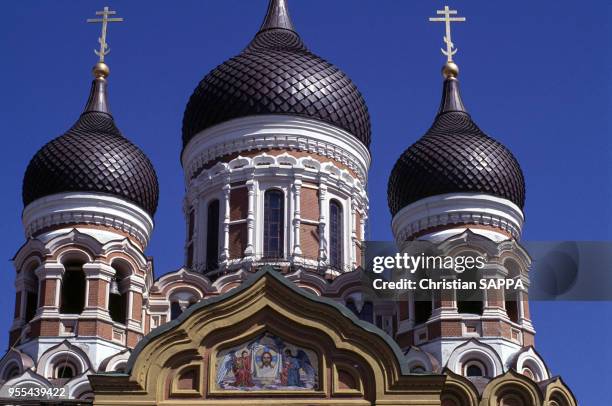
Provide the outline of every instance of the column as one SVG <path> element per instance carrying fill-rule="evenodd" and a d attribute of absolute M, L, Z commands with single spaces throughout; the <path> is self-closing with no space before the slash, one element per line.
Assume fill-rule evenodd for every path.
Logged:
<path fill-rule="evenodd" d="M 128 302 L 127 311 L 127 327 L 142 332 L 142 316 L 143 294 L 145 290 L 145 281 L 141 276 L 135 275 L 131 275 L 128 277 L 123 279 L 121 282 L 120 290 L 122 294 L 127 291 L 128 297 L 127 304 Z"/>
<path fill-rule="evenodd" d="M 356 224 L 357 220 L 356 211 L 355 198 L 349 198 L 350 216 L 350 229 L 351 233 L 350 244 L 350 257 L 351 271 L 357 266 L 356 249 L 357 234 L 356 233 Z"/>
<path fill-rule="evenodd" d="M 327 186 L 323 182 L 322 178 L 319 187 L 319 207 L 320 211 L 319 218 L 319 262 L 324 264 L 327 260 L 327 245 L 325 235 L 326 222 L 327 196 Z"/>
<path fill-rule="evenodd" d="M 296 178 L 293 185 L 294 193 L 294 217 L 293 221 L 294 235 L 293 242 L 294 240 L 293 255 L 296 256 L 301 256 L 302 254 L 300 243 L 300 235 L 301 213 L 301 187 L 302 183 L 301 179 Z"/>
<path fill-rule="evenodd" d="M 229 258 L 229 236 L 230 214 L 230 193 L 231 189 L 228 178 L 226 183 L 223 187 L 223 198 L 221 207 L 223 211 L 223 225 L 222 230 L 223 234 L 221 239 L 222 243 L 221 254 L 221 261 L 227 261 Z"/>
<path fill-rule="evenodd" d="M 247 224 L 247 245 L 244 254 L 249 257 L 254 255 L 254 239 L 255 217 L 255 194 L 256 180 L 251 179 L 246 182 L 248 193 L 248 201 Z"/>
<path fill-rule="evenodd" d="M 60 263 L 46 263 L 41 267 L 37 268 L 35 272 L 40 281 L 39 304 L 37 315 L 43 317 L 48 316 L 59 317 L 59 310 L 61 286 L 62 277 L 65 271 L 64 266 Z"/>
<path fill-rule="evenodd" d="M 80 317 L 96 318 L 110 320 L 110 316 L 108 311 L 109 299 L 109 289 L 111 281 L 116 272 L 114 268 L 109 265 L 101 263 L 88 263 L 83 265 L 83 269 L 86 279 L 86 288 L 85 307 Z"/>

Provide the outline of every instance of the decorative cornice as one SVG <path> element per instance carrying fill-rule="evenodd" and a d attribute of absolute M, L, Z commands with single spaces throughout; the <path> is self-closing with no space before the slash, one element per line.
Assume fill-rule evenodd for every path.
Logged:
<path fill-rule="evenodd" d="M 506 199 L 479 193 L 453 193 L 434 196 L 419 200 L 401 209 L 394 217 L 392 221 L 392 229 L 397 242 L 403 242 L 426 230 L 440 228 L 446 226 L 452 228 L 469 225 L 486 226 L 504 231 L 519 240 L 524 220 L 523 213 L 517 205 Z"/>
<path fill-rule="evenodd" d="M 359 198 L 361 202 L 367 205 L 367 193 L 363 183 L 352 175 L 348 170 L 339 168 L 331 162 L 321 162 L 311 157 L 305 157 L 297 158 L 287 153 L 276 155 L 269 155 L 265 152 L 252 157 L 245 157 L 239 156 L 228 162 L 219 162 L 209 169 L 201 171 L 195 180 L 191 181 L 187 198 L 193 200 L 206 189 L 214 185 L 253 179 L 254 178 L 268 175 L 277 178 L 285 175 L 291 179 L 299 178 L 301 182 L 311 182 L 318 183 L 324 179 L 331 181 L 350 195 Z"/>
<path fill-rule="evenodd" d="M 234 119 L 204 130 L 191 139 L 182 154 L 182 162 L 185 173 L 186 183 L 198 175 L 206 164 L 226 155 L 252 150 L 275 149 L 283 149 L 305 151 L 326 157 L 345 164 L 352 170 L 356 172 L 361 182 L 366 184 L 368 171 L 371 159 L 370 154 L 365 145 L 348 132 L 326 123 L 302 117 L 287 115 L 262 115 Z"/>
<path fill-rule="evenodd" d="M 134 237 L 146 248 L 153 229 L 153 221 L 149 214 L 136 205 L 125 200 L 114 196 L 100 193 L 80 192 L 67 192 L 48 196 L 36 200 L 25 207 L 22 216 L 26 237 L 29 238 L 44 230 L 57 226 L 80 225 L 93 225 L 106 227 L 122 231 Z"/>

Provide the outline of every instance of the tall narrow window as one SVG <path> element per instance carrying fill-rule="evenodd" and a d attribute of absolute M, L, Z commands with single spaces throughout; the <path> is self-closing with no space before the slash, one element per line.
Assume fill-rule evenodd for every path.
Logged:
<path fill-rule="evenodd" d="M 208 205 L 207 222 L 207 231 L 206 252 L 207 260 L 206 265 L 207 270 L 215 270 L 218 268 L 219 246 L 219 200 L 214 200 Z"/>
<path fill-rule="evenodd" d="M 177 301 L 173 301 L 171 302 L 170 311 L 171 315 L 170 313 L 171 320 L 173 320 L 179 317 L 182 313 L 182 309 L 180 305 Z"/>
<path fill-rule="evenodd" d="M 264 201 L 264 257 L 273 258 L 282 258 L 284 255 L 283 249 L 284 237 L 284 196 L 282 192 L 278 190 L 269 190 L 265 192 Z"/>
<path fill-rule="evenodd" d="M 333 268 L 341 269 L 343 264 L 343 217 L 341 204 L 335 200 L 331 200 L 329 208 L 330 214 L 330 234 L 329 239 L 330 253 L 330 266 Z"/>
<path fill-rule="evenodd" d="M 194 249 L 193 244 L 194 244 L 195 220 L 195 212 L 192 208 L 189 213 L 188 217 L 187 244 L 187 259 L 186 263 L 188 268 L 192 268 L 194 264 Z"/>
<path fill-rule="evenodd" d="M 85 304 L 85 292 L 86 280 L 82 265 L 77 263 L 65 264 L 65 272 L 62 279 L 61 294 L 60 313 L 69 314 L 79 314 L 83 311 Z"/>

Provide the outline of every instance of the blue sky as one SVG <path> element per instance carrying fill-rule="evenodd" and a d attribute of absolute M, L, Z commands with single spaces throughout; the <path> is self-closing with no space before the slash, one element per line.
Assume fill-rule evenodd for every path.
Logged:
<path fill-rule="evenodd" d="M 5 258 L 0 274 L 0 331 L 7 331 L 12 319 L 14 271 L 10 260 L 24 240 L 20 219 L 22 177 L 29 159 L 44 143 L 68 129 L 77 118 L 87 97 L 99 27 L 83 22 L 107 4 L 127 21 L 111 26 L 108 38 L 112 51 L 107 60 L 111 68 L 110 85 L 111 107 L 120 129 L 151 157 L 160 178 L 161 196 L 153 239 L 147 253 L 154 256 L 156 276 L 181 267 L 183 260 L 184 220 L 181 212 L 184 184 L 179 160 L 182 112 L 193 88 L 209 70 L 240 51 L 252 37 L 260 24 L 268 0 L 180 1 L 56 1 L 3 2 L 3 23 L 0 28 L 2 94 L 0 108 L 3 197 L 0 201 L 0 257 Z M 555 0 L 499 2 L 480 0 L 456 0 L 448 4 L 469 20 L 453 29 L 465 106 L 483 130 L 509 147 L 521 163 L 527 182 L 526 224 L 524 238 L 531 240 L 612 240 L 610 140 L 610 67 L 611 9 L 610 2 Z M 371 205 L 369 239 L 390 240 L 390 215 L 386 205 L 386 181 L 397 156 L 427 130 L 438 107 L 441 89 L 443 25 L 426 22 L 446 3 L 438 0 L 290 0 L 290 10 L 299 33 L 314 52 L 341 67 L 356 82 L 368 103 L 373 123 L 372 167 L 369 185 Z M 561 374 L 583 405 L 612 404 L 609 373 L 612 311 L 611 303 L 532 303 L 532 313 L 537 331 L 536 346 L 555 374 Z M 0 348 L 6 348 L 8 334 L 0 334 Z"/>

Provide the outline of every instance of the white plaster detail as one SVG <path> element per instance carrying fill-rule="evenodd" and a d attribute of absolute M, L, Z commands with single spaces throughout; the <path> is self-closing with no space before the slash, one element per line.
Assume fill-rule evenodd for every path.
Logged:
<path fill-rule="evenodd" d="M 427 238 L 436 242 L 442 241 L 452 235 L 460 233 L 466 229 L 465 225 L 477 225 L 498 228 L 505 231 L 515 238 L 519 239 L 524 221 L 523 213 L 517 205 L 506 199 L 480 193 L 452 193 L 428 197 L 413 203 L 401 209 L 394 217 L 392 221 L 392 228 L 395 239 L 398 243 L 405 241 L 414 235 L 435 227 L 452 226 L 445 230 L 432 232 L 421 238 Z M 495 241 L 501 241 L 509 238 L 504 233 L 472 228 L 472 232 L 481 234 Z"/>
<path fill-rule="evenodd" d="M 103 226 L 116 229 L 135 237 L 143 246 L 147 246 L 154 224 L 149 214 L 135 204 L 114 196 L 100 193 L 76 192 L 68 192 L 48 196 L 38 199 L 26 206 L 23 212 L 22 221 L 28 238 L 49 227 L 61 225 L 88 224 Z M 117 239 L 117 235 L 103 230 L 95 230 L 94 234 L 103 242 L 113 239 Z"/>
<path fill-rule="evenodd" d="M 346 131 L 327 123 L 303 117 L 290 115 L 258 115 L 239 118 L 227 121 L 202 131 L 193 137 L 185 148 L 182 154 L 182 162 L 187 183 L 198 174 L 200 170 L 206 163 L 228 154 L 250 150 L 275 149 L 283 149 L 305 151 L 327 157 L 343 163 L 356 172 L 361 181 L 365 183 L 367 179 L 367 173 L 371 159 L 370 154 L 366 146 L 353 135 Z"/>

